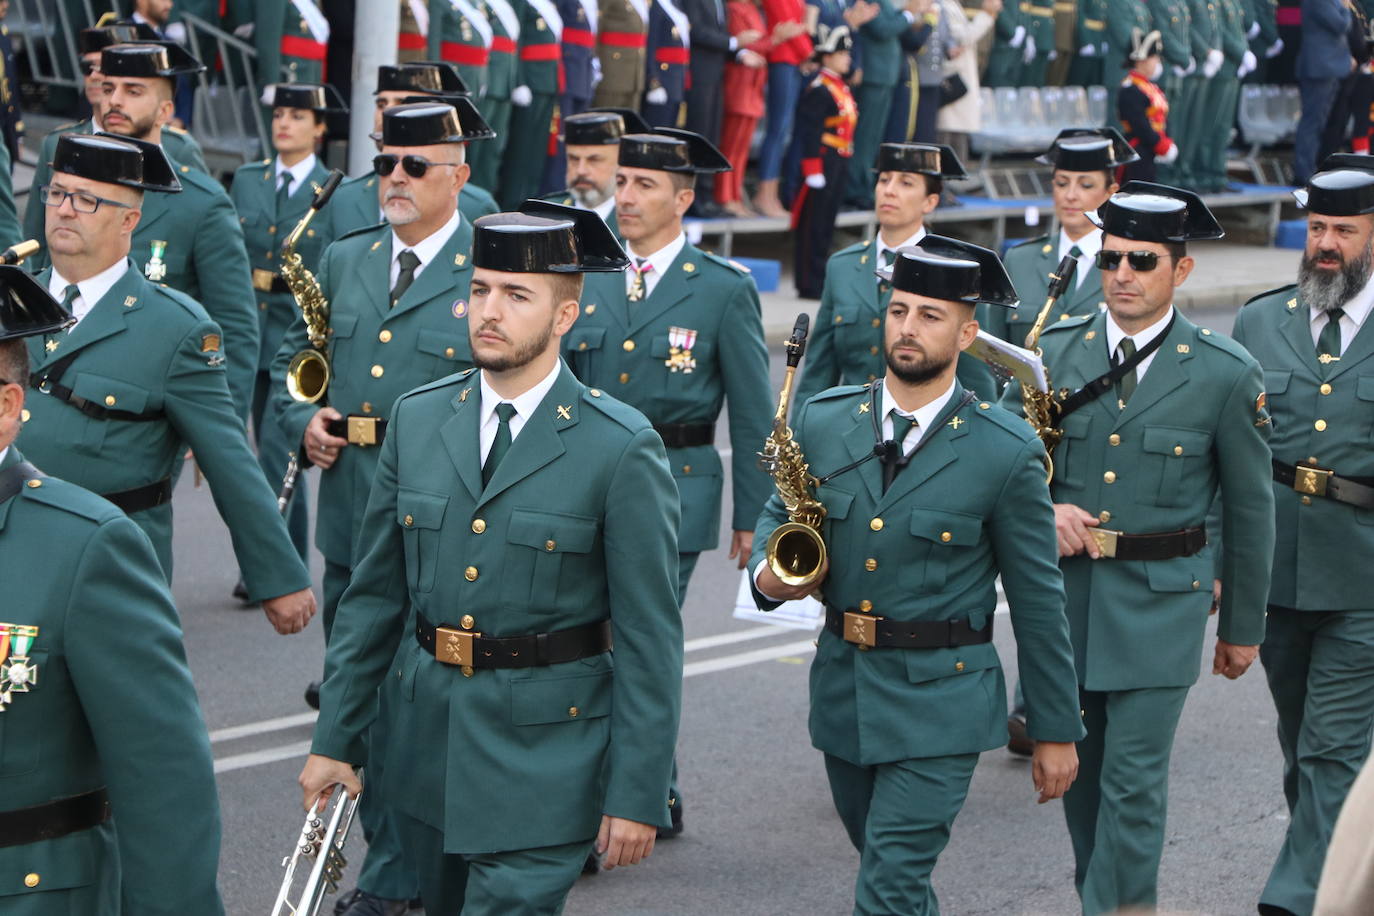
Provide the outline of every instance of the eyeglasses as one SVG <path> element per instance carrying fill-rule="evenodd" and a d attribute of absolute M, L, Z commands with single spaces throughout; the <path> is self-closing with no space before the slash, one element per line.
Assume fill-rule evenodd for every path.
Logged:
<path fill-rule="evenodd" d="M 102 204 L 120 208 L 133 209 L 131 205 L 108 199 L 84 192 L 63 190 L 46 184 L 39 189 L 40 198 L 45 206 L 59 209 L 66 200 L 70 199 L 74 210 L 79 213 L 96 213 Z"/>
<path fill-rule="evenodd" d="M 1138 272 L 1146 272 L 1153 271 L 1157 266 L 1161 255 L 1151 251 L 1132 251 L 1126 252 L 1110 250 L 1100 250 L 1096 256 L 1096 268 L 1110 272 L 1117 271 L 1124 256 L 1131 270 Z M 1161 257 L 1172 257 L 1166 254 Z"/>
<path fill-rule="evenodd" d="M 416 155 L 407 155 L 402 157 L 392 154 L 379 154 L 373 158 L 374 169 L 379 176 L 389 176 L 399 163 L 407 174 L 414 178 L 423 178 L 430 167 L 457 167 L 457 163 L 436 163 Z"/>

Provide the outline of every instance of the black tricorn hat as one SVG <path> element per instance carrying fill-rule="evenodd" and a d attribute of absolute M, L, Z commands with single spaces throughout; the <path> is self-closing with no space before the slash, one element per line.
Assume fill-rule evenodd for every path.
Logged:
<path fill-rule="evenodd" d="M 877 276 L 892 283 L 894 289 L 938 299 L 958 301 L 973 305 L 982 302 L 1012 308 L 1020 303 L 1011 280 L 996 253 L 980 246 L 942 236 L 927 234 L 916 245 L 902 248 L 892 265 L 875 272 Z"/>
<path fill-rule="evenodd" d="M 385 145 L 408 147 L 467 142 L 470 138 L 465 133 L 458 109 L 447 101 L 428 99 L 424 102 L 408 103 L 387 108 L 383 112 L 381 143 Z M 481 126 L 486 127 L 484 120 Z"/>
<path fill-rule="evenodd" d="M 82 29 L 78 35 L 78 53 L 82 55 L 98 52 L 112 45 L 143 41 L 157 41 L 159 37 L 152 27 L 144 23 L 137 23 L 127 20 L 116 20 L 90 28 Z"/>
<path fill-rule="evenodd" d="M 205 71 L 205 66 L 174 41 L 137 41 L 109 46 L 102 50 L 100 69 L 105 76 L 132 78 L 174 78 L 180 75 L 193 74 Z"/>
<path fill-rule="evenodd" d="M 1223 238 L 1225 232 L 1200 197 L 1192 192 L 1160 184 L 1141 181 L 1130 181 L 1107 201 L 1100 210 L 1086 214 L 1090 221 L 1108 234 L 1128 239 L 1162 243 Z"/>
<path fill-rule="evenodd" d="M 733 169 L 728 159 L 706 138 L 694 132 L 672 128 L 659 128 L 652 133 L 642 134 L 627 134 L 621 139 L 618 157 L 619 164 L 624 166 L 672 172 L 701 174 L 726 172 Z"/>
<path fill-rule="evenodd" d="M 415 61 L 391 65 L 383 65 L 378 68 L 376 92 L 392 91 L 415 92 L 429 94 L 446 94 L 469 93 L 469 89 L 459 72 L 453 64 L 442 61 Z"/>
<path fill-rule="evenodd" d="M 474 222 L 473 263 L 477 267 L 505 272 L 526 273 L 621 272 L 630 262 L 620 244 L 600 216 L 593 212 L 543 201 L 526 200 L 517 211 L 493 214 L 481 217 Z"/>
<path fill-rule="evenodd" d="M 599 111 L 586 111 L 571 115 L 563 121 L 563 137 L 565 144 L 574 146 L 613 145 L 618 144 L 627 131 L 627 125 L 624 117 L 619 112 Z"/>
<path fill-rule="evenodd" d="M 1061 131 L 1049 149 L 1035 160 L 1040 163 L 1052 166 L 1056 169 L 1074 172 L 1088 172 L 1112 169 L 1139 160 L 1139 155 L 1114 126 L 1093 128 L 1067 128 Z"/>
<path fill-rule="evenodd" d="M 180 192 L 182 187 L 169 160 L 158 144 L 110 133 L 82 134 L 71 133 L 59 136 L 51 166 L 54 174 L 67 174 L 145 191 L 160 192 Z"/>
<path fill-rule="evenodd" d="M 949 179 L 961 179 L 968 176 L 957 155 L 951 147 L 941 144 L 911 143 L 882 143 L 879 148 L 877 158 L 873 171 L 879 173 L 891 171 L 915 173 Z"/>
<path fill-rule="evenodd" d="M 280 83 L 268 85 L 263 91 L 262 103 L 269 107 L 278 107 L 308 110 L 323 113 L 346 113 L 348 109 L 346 104 L 335 88 L 327 84 L 297 83 Z"/>
<path fill-rule="evenodd" d="M 403 99 L 403 104 L 448 104 L 457 111 L 465 142 L 493 139 L 498 135 L 485 120 L 469 95 L 463 94 L 411 95 Z"/>
<path fill-rule="evenodd" d="M 601 106 L 587 109 L 584 113 L 590 112 L 620 115 L 623 121 L 623 134 L 649 134 L 654 132 L 654 128 L 643 117 L 636 109 L 610 106 Z"/>
<path fill-rule="evenodd" d="M 75 318 L 31 276 L 19 266 L 0 266 L 0 342 L 59 331 L 74 323 Z M 7 381 L 20 382 L 15 379 Z"/>
<path fill-rule="evenodd" d="M 1313 212 L 1328 216 L 1347 216 L 1374 213 L 1374 163 L 1369 156 L 1350 154 L 1334 154 L 1324 160 L 1319 171 L 1310 178 L 1306 187 L 1295 190 L 1293 194 L 1299 205 Z"/>

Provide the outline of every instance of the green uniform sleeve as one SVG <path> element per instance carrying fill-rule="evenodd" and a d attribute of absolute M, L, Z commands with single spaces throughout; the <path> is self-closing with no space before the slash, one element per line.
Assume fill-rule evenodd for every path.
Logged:
<path fill-rule="evenodd" d="M 261 332 L 255 306 L 256 300 L 251 283 L 251 273 L 242 230 L 232 203 L 226 194 L 215 194 L 203 218 L 194 226 L 193 257 L 201 303 L 210 316 L 223 330 L 228 383 L 236 411 L 241 420 L 247 420 L 257 368 Z"/>
<path fill-rule="evenodd" d="M 9 247 L 24 239 L 21 228 L 14 199 L 10 157 L 7 147 L 0 143 L 0 248 Z M 41 202 L 34 201 L 41 211 L 43 208 Z"/>
<path fill-rule="evenodd" d="M 750 530 L 769 492 L 770 479 L 757 465 L 757 453 L 770 432 L 772 415 L 767 350 L 764 340 L 760 304 L 754 282 L 740 277 L 721 326 L 720 338 L 722 375 L 726 396 L 732 453 L 733 530 Z"/>

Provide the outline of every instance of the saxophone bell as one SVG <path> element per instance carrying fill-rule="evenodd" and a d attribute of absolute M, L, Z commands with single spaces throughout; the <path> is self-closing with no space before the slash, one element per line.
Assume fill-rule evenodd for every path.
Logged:
<path fill-rule="evenodd" d="M 331 377 L 331 369 L 327 358 L 322 351 L 311 348 L 299 351 L 293 357 L 286 372 L 286 386 L 291 397 L 298 402 L 318 403 L 326 394 Z"/>

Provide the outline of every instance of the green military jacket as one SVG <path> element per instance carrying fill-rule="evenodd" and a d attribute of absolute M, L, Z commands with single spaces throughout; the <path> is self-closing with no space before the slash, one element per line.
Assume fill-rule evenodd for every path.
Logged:
<path fill-rule="evenodd" d="M 1191 58 L 1190 47 L 1191 11 L 1187 0 L 1149 0 L 1148 6 L 1154 26 L 1161 31 L 1163 46 L 1162 60 L 1166 68 L 1173 67 L 1187 69 Z"/>
<path fill-rule="evenodd" d="M 323 82 L 325 49 L 316 40 L 306 21 L 291 0 L 251 0 L 254 24 L 253 41 L 257 54 L 257 78 L 260 86 L 279 82 L 318 83 Z"/>
<path fill-rule="evenodd" d="M 477 7 L 486 17 L 492 29 L 494 38 L 493 50 L 489 58 L 486 76 L 486 99 L 497 101 L 507 101 L 516 85 L 515 78 L 517 59 L 513 49 L 517 37 L 507 30 L 501 17 L 491 9 L 484 0 L 478 0 Z M 503 43 L 509 44 L 512 49 L 510 53 L 500 53 L 496 46 Z"/>
<path fill-rule="evenodd" d="M 1193 76 L 1205 79 L 1201 71 L 1209 50 L 1221 48 L 1220 21 L 1216 0 L 1188 0 L 1191 14 L 1191 20 L 1189 36 L 1191 43 L 1190 49 L 1198 69 Z"/>
<path fill-rule="evenodd" d="M 1003 340 L 1024 348 L 1027 336 L 1046 301 L 1050 275 L 1058 265 L 1058 232 L 1029 240 L 1010 249 L 1003 260 L 1021 302 L 1016 308 L 987 309 L 986 321 L 981 322 L 984 329 Z M 1089 313 L 1100 308 L 1103 296 L 1100 271 L 1088 270 L 1080 285 L 1076 283 L 1057 302 L 1055 310 L 1047 319 L 1047 326 L 1072 315 Z"/>
<path fill-rule="evenodd" d="M 1218 4 L 1219 22 L 1219 36 L 1226 61 L 1218 75 L 1234 80 L 1238 77 L 1236 69 L 1240 64 L 1244 55 L 1249 49 L 1246 33 L 1250 24 L 1246 7 L 1242 0 L 1215 0 Z"/>
<path fill-rule="evenodd" d="M 1118 71 L 1123 72 L 1124 63 L 1131 47 L 1132 29 L 1139 28 L 1143 34 L 1153 29 L 1151 13 L 1147 5 L 1139 0 L 1106 0 L 1105 15 L 1106 28 L 1105 32 L 1108 48 L 1104 57 L 1104 64 L 1108 72 Z M 1108 112 L 1108 120 L 1115 120 L 1115 112 Z"/>
<path fill-rule="evenodd" d="M 471 278 L 472 227 L 462 221 L 432 261 L 423 268 L 395 307 L 389 307 L 392 229 L 385 223 L 345 235 L 326 249 L 316 276 L 330 305 L 329 359 L 333 375 L 325 401 L 342 414 L 388 419 L 394 401 L 406 391 L 472 366 L 466 310 Z M 352 568 L 360 557 L 354 550 L 380 449 L 360 445 L 343 448 L 334 466 L 321 472 L 315 543 L 329 561 Z M 294 401 L 283 385 L 272 392 L 288 443 L 301 443 L 307 424 L 322 405 Z M 289 328 L 271 370 L 272 377 L 283 379 L 292 356 L 310 345 L 304 320 L 298 313 Z"/>
<path fill-rule="evenodd" d="M 267 274 L 276 275 L 280 268 L 281 246 L 310 207 L 315 192 L 327 179 L 328 171 L 317 161 L 305 182 L 293 190 L 283 213 L 276 212 L 276 171 L 274 158 L 241 166 L 235 173 L 229 195 L 237 211 L 254 279 L 267 280 Z M 254 289 L 259 324 L 260 340 L 256 370 L 269 369 L 287 329 L 294 320 L 298 307 L 290 292 L 259 289 L 260 283 L 254 282 Z M 323 224 L 322 214 L 315 217 L 295 247 L 305 267 L 313 271 L 318 265 L 324 250 L 332 240 Z"/>
<path fill-rule="evenodd" d="M 14 199 L 10 155 L 7 147 L 0 151 L 0 175 L 4 176 L 0 181 L 0 246 L 9 247 L 24 239 Z M 41 208 L 41 203 L 35 200 L 33 206 Z"/>
<path fill-rule="evenodd" d="M 1173 323 L 1124 411 L 1111 391 L 1062 420 L 1063 438 L 1054 451 L 1053 502 L 1073 504 L 1099 517 L 1102 527 L 1134 534 L 1171 532 L 1203 525 L 1216 495 L 1222 495 L 1221 531 L 1210 532 L 1222 540 L 1218 569 L 1223 585 L 1217 636 L 1236 645 L 1258 645 L 1262 640 L 1274 538 L 1268 445 L 1268 415 L 1263 411 L 1261 368 L 1245 350 L 1229 338 L 1197 326 L 1176 311 Z M 1085 554 L 1061 559 L 1079 684 L 1091 691 L 1188 686 L 1196 680 L 1212 594 L 1213 558 L 1210 545 L 1192 556 L 1153 561 L 1091 559 Z M 1053 388 L 1076 391 L 1110 370 L 1105 315 L 1097 311 L 1054 324 L 1039 339 Z M 1005 404 L 1020 409 L 1020 388 L 1008 386 Z"/>
<path fill-rule="evenodd" d="M 601 388 L 641 411 L 654 424 L 714 424 L 728 399 L 733 491 L 732 530 L 750 530 L 772 487 L 770 478 L 758 468 L 756 454 L 769 434 L 773 410 L 760 306 L 755 283 L 745 270 L 688 243 L 644 301 L 628 302 L 623 273 L 590 274 L 586 277 L 582 313 L 564 340 L 564 354 L 577 377 L 585 384 Z M 724 466 L 714 444 L 668 449 L 669 461 L 681 497 L 682 527 L 677 539 L 683 554 L 716 548 L 719 540 Z M 696 337 L 686 348 L 673 341 L 685 333 Z"/>
<path fill-rule="evenodd" d="M 216 885 L 221 826 L 209 742 L 186 659 L 176 610 L 147 537 L 117 509 L 92 494 L 55 477 L 37 477 L 0 505 L 0 581 L 5 582 L 4 622 L 38 627 L 26 654 L 37 675 L 27 692 L 13 691 L 4 710 L 0 762 L 7 811 L 28 807 L 107 788 L 114 820 L 53 839 L 0 849 L 0 910 L 16 916 L 67 913 L 113 916 L 120 914 L 224 913 Z M 0 460 L 1 471 L 24 460 L 12 447 Z M 4 652 L 12 662 L 19 648 L 11 637 Z"/>
<path fill-rule="evenodd" d="M 1374 477 L 1374 452 L 1371 448 L 1371 418 L 1374 414 L 1374 328 L 1367 320 L 1337 362 L 1319 365 L 1310 330 L 1310 311 L 1293 285 L 1255 297 L 1238 313 L 1233 335 L 1262 365 L 1268 409 L 1273 420 L 1270 447 L 1275 460 L 1291 465 L 1301 462 L 1329 469 L 1347 477 Z M 1304 610 L 1365 610 L 1371 606 L 1371 593 L 1363 567 L 1352 562 L 1374 545 L 1374 512 L 1273 482 L 1277 535 L 1269 602 L 1282 607 Z"/>
<path fill-rule="evenodd" d="M 512 0 L 511 5 L 520 16 L 519 55 L 515 76 L 515 86 L 527 86 L 535 94 L 556 95 L 559 91 L 559 73 L 561 69 L 560 38 L 552 29 L 534 5 L 524 0 Z M 552 55 L 543 53 L 538 48 L 545 45 L 553 45 Z"/>
<path fill-rule="evenodd" d="M 564 206 L 575 207 L 581 207 L 571 193 L 567 189 L 545 195 L 542 199 L 546 201 L 558 203 Z M 615 208 L 611 207 L 609 217 L 603 220 L 614 235 L 620 237 L 618 219 Z"/>
<path fill-rule="evenodd" d="M 1105 39 L 1106 31 L 1105 17 L 1107 10 L 1106 0 L 1079 0 L 1077 14 L 1076 45 L 1075 54 L 1085 46 L 1094 46 L 1095 54 L 1100 56 L 1102 52 L 1102 43 Z"/>
<path fill-rule="evenodd" d="M 890 0 L 875 0 L 880 9 L 876 17 L 863 24 L 859 30 L 859 37 L 862 48 L 862 84 L 871 87 L 896 86 L 902 74 L 905 55 L 899 41 L 901 34 L 913 25 Z"/>
<path fill-rule="evenodd" d="M 33 372 L 39 374 L 75 351 L 78 355 L 59 380 L 77 396 L 105 408 L 148 416 L 147 420 L 91 417 L 55 396 L 32 390 L 19 443 L 37 467 L 98 493 L 114 493 L 151 484 L 175 474 L 189 446 L 207 479 L 219 513 L 226 522 L 249 596 L 256 601 L 310 587 L 310 576 L 293 549 L 274 497 L 247 443 L 247 434 L 228 393 L 221 329 L 195 301 L 177 291 L 147 282 L 130 260 L 128 270 L 72 331 L 28 341 Z M 165 503 L 130 516 L 150 537 L 169 581 L 172 573 L 172 505 Z M 37 279 L 46 287 L 51 271 L 43 271 Z"/>
<path fill-rule="evenodd" d="M 348 179 L 341 183 L 315 221 L 316 226 L 322 224 L 322 232 L 332 240 L 366 227 L 372 227 L 384 220 L 378 196 L 378 179 L 374 171 L 363 175 Z M 466 221 L 470 223 L 481 216 L 499 212 L 499 206 L 488 191 L 470 183 L 464 185 L 459 195 L 459 209 Z"/>
<path fill-rule="evenodd" d="M 362 528 L 362 559 L 340 604 L 329 647 L 313 752 L 357 763 L 378 702 L 390 713 L 388 745 L 380 768 L 387 803 L 443 832 L 447 853 L 485 853 L 590 840 L 604 813 L 660 826 L 669 824 L 668 790 L 680 708 L 683 633 L 676 595 L 678 503 L 661 441 L 638 412 L 578 382 L 565 366 L 550 391 L 516 437 L 488 486 L 482 486 L 478 441 L 482 405 L 479 379 L 472 371 L 414 390 L 397 401 Z M 530 635 L 610 620 L 615 650 L 581 660 L 541 667 L 476 670 L 470 678 L 419 648 L 407 607 L 434 625 L 458 626 L 470 614 L 472 628 L 488 636 Z"/>
<path fill-rule="evenodd" d="M 461 9 L 449 0 L 429 0 L 430 24 L 428 39 L 428 60 L 445 60 L 455 65 L 474 99 L 485 97 L 489 51 L 481 34 Z M 479 16 L 483 15 L 474 4 L 470 9 Z"/>
<path fill-rule="evenodd" d="M 818 597 L 837 610 L 868 610 L 877 617 L 900 621 L 967 621 L 977 630 L 991 622 L 997 605 L 996 579 L 1000 576 L 1009 602 L 1032 737 L 1048 741 L 1078 741 L 1083 733 L 1060 575 L 1055 567 L 1054 521 L 1042 464 L 1043 449 L 1026 423 L 984 400 L 963 403 L 958 389 L 885 494 L 880 463 L 870 460 L 823 483 L 815 494 L 827 510 L 823 530 L 831 566 Z M 906 759 L 976 753 L 1006 744 L 1006 686 L 996 647 L 991 643 L 929 650 L 878 648 L 864 652 L 825 629 L 821 635 L 811 673 L 810 733 L 814 747 L 860 767 Z M 883 406 L 872 385 L 835 387 L 805 403 L 792 427 L 814 474 L 826 475 L 874 453 L 876 415 Z M 778 496 L 771 497 L 756 527 L 751 570 L 764 560 L 767 537 L 788 516 Z M 760 607 L 777 606 L 763 598 Z"/>
<path fill-rule="evenodd" d="M 844 248 L 829 258 L 821 300 L 803 363 L 803 374 L 795 395 L 798 404 L 833 385 L 865 384 L 883 376 L 886 370 L 884 347 L 884 319 L 891 296 L 890 284 L 879 282 L 874 272 L 876 268 L 872 239 Z M 983 397 L 995 397 L 997 389 L 991 373 L 983 363 L 966 354 L 960 354 L 958 370 L 960 382 Z M 979 306 L 979 320 L 985 319 L 986 307 Z"/>

